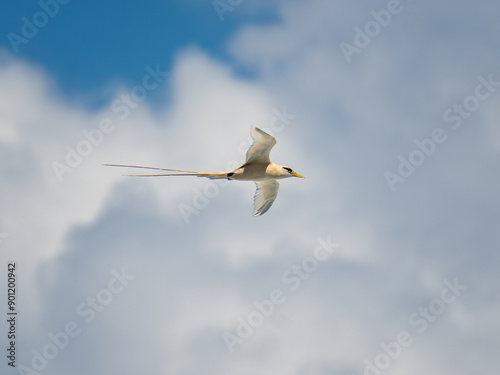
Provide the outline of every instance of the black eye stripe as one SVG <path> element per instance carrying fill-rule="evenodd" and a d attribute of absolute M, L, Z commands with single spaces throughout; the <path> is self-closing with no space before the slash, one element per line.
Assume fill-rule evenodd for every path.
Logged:
<path fill-rule="evenodd" d="M 288 167 L 284 167 L 282 168 L 288 171 L 288 172 L 292 173 L 292 169 Z"/>

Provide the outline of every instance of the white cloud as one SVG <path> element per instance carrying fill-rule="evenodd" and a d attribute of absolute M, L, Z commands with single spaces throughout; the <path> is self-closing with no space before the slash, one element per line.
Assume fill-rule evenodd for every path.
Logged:
<path fill-rule="evenodd" d="M 284 374 L 363 373 L 364 358 L 373 359 L 380 351 L 380 342 L 394 339 L 401 330 L 408 329 L 408 316 L 440 294 L 443 279 L 458 277 L 469 289 L 387 369 L 386 374 L 434 372 L 470 373 L 471 369 L 492 373 L 499 365 L 492 342 L 498 337 L 497 309 L 497 277 L 498 177 L 494 172 L 499 144 L 495 140 L 498 96 L 493 96 L 438 148 L 394 194 L 389 191 L 382 172 L 397 168 L 398 155 L 411 152 L 416 138 L 427 137 L 434 128 L 447 126 L 442 119 L 443 111 L 473 92 L 478 75 L 496 74 L 497 53 L 482 30 L 472 30 L 465 42 L 453 34 L 458 26 L 446 13 L 453 3 L 425 8 L 425 2 L 404 3 L 406 9 L 349 65 L 337 45 L 353 34 L 353 26 L 365 24 L 372 9 L 381 9 L 387 2 L 353 7 L 349 2 L 310 1 L 281 4 L 282 23 L 272 26 L 250 26 L 241 30 L 228 47 L 237 64 L 257 67 L 258 77 L 254 82 L 237 78 L 229 67 L 192 48 L 181 52 L 168 80 L 158 90 L 172 90 L 171 105 L 155 115 L 144 102 L 123 121 L 108 106 L 96 113 L 63 100 L 46 72 L 14 58 L 0 67 L 0 154 L 7 163 L 2 163 L 1 231 L 10 234 L 0 245 L 6 248 L 5 256 L 19 261 L 23 270 L 23 354 L 45 345 L 48 331 L 59 330 L 70 318 L 82 322 L 83 332 L 49 365 L 52 373 L 103 373 L 110 368 L 126 373 L 150 372 L 243 374 L 251 372 Z M 101 163 L 128 163 L 200 170 L 223 170 L 229 160 L 244 160 L 237 146 L 247 141 L 249 126 L 269 124 L 274 109 L 284 107 L 297 116 L 280 134 L 272 158 L 293 167 L 308 177 L 304 180 L 284 181 L 273 209 L 261 218 L 251 218 L 253 184 L 230 183 L 187 225 L 179 213 L 178 203 L 191 204 L 195 188 L 203 189 L 208 182 L 201 179 L 136 179 L 120 177 L 122 171 L 100 167 Z M 249 315 L 254 300 L 266 299 L 274 288 L 286 288 L 280 277 L 293 264 L 299 264 L 316 247 L 316 238 L 330 235 L 343 249 L 317 269 L 257 331 L 230 355 L 221 337 L 225 330 L 236 327 L 236 317 Z M 125 266 L 137 278 L 88 326 L 75 313 L 75 306 L 107 284 L 111 269 Z M 64 161 L 67 145 L 75 148 L 82 139 L 82 129 L 94 129 L 106 117 L 114 119 L 115 128 L 60 184 L 50 165 L 55 160 Z M 485 30 L 499 30 L 489 15 L 497 6 L 475 12 L 459 11 L 473 25 L 484 23 Z M 121 87 L 109 103 L 132 89 Z M 450 32 L 439 32 L 443 24 Z"/>

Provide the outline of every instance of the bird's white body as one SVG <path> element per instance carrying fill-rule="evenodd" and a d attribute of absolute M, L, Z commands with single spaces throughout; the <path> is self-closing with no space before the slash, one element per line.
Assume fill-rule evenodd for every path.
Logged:
<path fill-rule="evenodd" d="M 251 181 L 264 181 L 280 179 L 288 177 L 293 177 L 288 173 L 284 173 L 282 166 L 272 163 L 265 164 L 261 163 L 262 164 L 254 164 L 244 165 L 237 169 L 231 172 L 228 172 L 228 179 L 232 180 Z"/>
<path fill-rule="evenodd" d="M 240 167 L 232 171 L 217 173 L 160 168 L 129 165 L 105 164 L 111 166 L 149 169 L 167 171 L 176 173 L 146 174 L 137 174 L 128 176 L 154 177 L 163 176 L 189 176 L 206 177 L 212 179 L 222 179 L 246 181 L 254 181 L 257 187 L 254 199 L 254 216 L 259 216 L 266 212 L 271 206 L 276 198 L 279 187 L 279 183 L 275 180 L 291 177 L 299 177 L 303 178 L 303 176 L 293 171 L 291 168 L 272 163 L 269 158 L 270 149 L 276 144 L 275 138 L 256 127 L 252 127 L 251 134 L 254 141 L 247 152 L 245 163 Z"/>

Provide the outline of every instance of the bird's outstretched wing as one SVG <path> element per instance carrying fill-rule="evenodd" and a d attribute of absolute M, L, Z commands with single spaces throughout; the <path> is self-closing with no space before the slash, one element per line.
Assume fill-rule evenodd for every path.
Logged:
<path fill-rule="evenodd" d="M 279 187 L 279 183 L 275 180 L 268 180 L 266 181 L 262 181 L 256 182 L 256 192 L 254 198 L 254 209 L 253 216 L 259 216 L 263 214 L 269 210 L 275 200 L 276 199 Z"/>
<path fill-rule="evenodd" d="M 251 135 L 254 141 L 248 150 L 246 156 L 246 160 L 245 164 L 252 164 L 250 163 L 263 164 L 270 163 L 269 153 L 272 148 L 276 143 L 276 139 L 270 135 L 260 129 L 256 127 L 251 127 Z"/>

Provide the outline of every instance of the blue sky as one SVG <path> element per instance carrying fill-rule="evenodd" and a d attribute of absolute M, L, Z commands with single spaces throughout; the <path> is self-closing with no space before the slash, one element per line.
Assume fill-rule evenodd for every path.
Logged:
<path fill-rule="evenodd" d="M 195 46 L 203 49 L 219 59 L 228 59 L 225 46 L 229 38 L 241 24 L 250 23 L 264 24 L 279 21 L 276 13 L 272 11 L 273 5 L 252 12 L 220 10 L 222 21 L 212 2 L 184 1 L 163 1 L 151 0 L 142 2 L 132 1 L 123 1 L 118 4 L 112 1 L 92 1 L 86 2 L 70 1 L 66 4 L 47 2 L 47 7 L 55 13 L 46 24 L 36 28 L 36 34 L 25 43 L 12 42 L 11 32 L 23 37 L 24 16 L 32 23 L 36 13 L 46 9 L 37 2 L 20 4 L 9 2 L 2 4 L 1 22 L 2 26 L 0 46 L 17 57 L 40 63 L 58 82 L 59 88 L 70 97 L 86 95 L 94 95 L 111 83 L 122 82 L 133 84 L 142 78 L 144 66 L 153 61 L 161 61 L 164 69 L 170 70 L 177 53 L 186 46 Z M 244 3 L 241 8 L 248 8 Z"/>
<path fill-rule="evenodd" d="M 112 373 L 334 375 L 498 372 L 500 292 L 498 286 L 500 115 L 500 35 L 498 2 L 414 1 L 226 1 L 233 9 L 220 19 L 212 1 L 162 1 L 84 2 L 73 0 L 59 7 L 58 13 L 16 52 L 9 40 L 9 33 L 22 34 L 23 19 L 44 21 L 39 3 L 4 2 L 0 7 L 0 242 L 1 266 L 0 301 L 7 301 L 6 271 L 10 262 L 17 265 L 16 369 L 1 361 L 2 374 L 105 374 Z M 307 178 L 283 180 L 274 206 L 262 217 L 251 217 L 255 184 L 184 178 L 141 179 L 122 176 L 123 170 L 102 167 L 103 163 L 132 164 L 217 172 L 242 164 L 253 124 L 271 133 L 278 139 L 270 160 L 293 168 Z M 1 347 L 8 347 L 6 318 L 0 326 Z"/>

